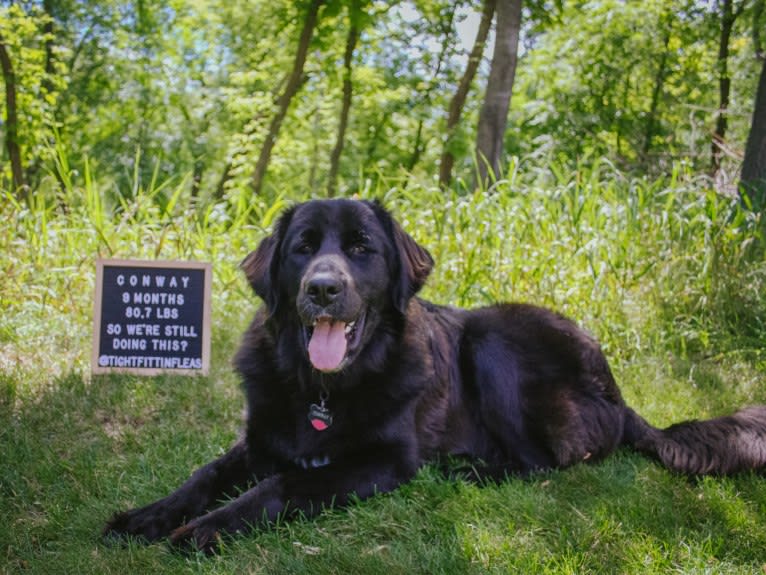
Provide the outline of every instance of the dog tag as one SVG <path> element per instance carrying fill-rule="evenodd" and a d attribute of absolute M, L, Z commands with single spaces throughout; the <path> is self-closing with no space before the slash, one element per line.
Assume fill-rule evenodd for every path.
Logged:
<path fill-rule="evenodd" d="M 311 404 L 308 415 L 308 418 L 313 428 L 318 431 L 324 431 L 331 426 L 333 419 L 331 412 L 323 405 Z"/>

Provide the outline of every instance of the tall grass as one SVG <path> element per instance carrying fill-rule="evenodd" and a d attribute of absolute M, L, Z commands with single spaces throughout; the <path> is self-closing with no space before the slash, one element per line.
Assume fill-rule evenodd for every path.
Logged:
<path fill-rule="evenodd" d="M 472 305 L 511 299 L 529 300 L 554 307 L 584 322 L 609 346 L 628 354 L 662 344 L 698 353 L 710 346 L 711 338 L 722 338 L 735 347 L 757 347 L 764 330 L 764 267 L 760 215 L 744 210 L 736 199 L 719 195 L 706 186 L 706 180 L 685 171 L 680 164 L 665 179 L 627 178 L 607 162 L 570 171 L 561 168 L 512 165 L 508 177 L 489 190 L 460 195 L 425 186 L 404 191 L 393 188 L 385 196 L 411 232 L 434 253 L 439 264 L 427 294 L 455 305 Z"/>
<path fill-rule="evenodd" d="M 466 193 L 440 190 L 430 182 L 388 187 L 384 178 L 362 187 L 362 197 L 379 198 L 399 217 L 405 228 L 433 254 L 438 264 L 423 295 L 439 302 L 465 306 L 512 300 L 532 301 L 561 310 L 596 332 L 610 352 L 630 355 L 665 345 L 686 354 L 704 352 L 710 348 L 757 349 L 764 332 L 764 283 L 766 276 L 759 215 L 743 209 L 736 199 L 720 196 L 680 164 L 667 177 L 654 180 L 625 176 L 606 161 L 573 170 L 554 165 L 541 167 L 516 161 L 508 168 L 508 176 L 489 189 Z M 0 217 L 7 223 L 0 233 L 4 280 L 0 285 L 0 341 L 5 343 L 1 357 L 7 368 L 26 361 L 56 369 L 84 369 L 96 257 L 205 260 L 214 262 L 216 317 L 227 323 L 231 305 L 236 315 L 250 297 L 237 265 L 267 232 L 278 212 L 290 202 L 307 199 L 311 194 L 290 194 L 288 198 L 256 198 L 242 193 L 215 204 L 185 197 L 187 180 L 142 183 L 137 172 L 128 193 L 114 194 L 96 179 L 87 161 L 77 173 L 69 167 L 65 154 L 58 153 L 61 186 L 46 194 L 32 195 L 30 205 L 18 203 L 8 191 L 2 194 Z M 36 355 L 51 347 L 67 352 L 67 363 L 44 361 Z"/>
<path fill-rule="evenodd" d="M 241 399 L 228 361 L 256 303 L 237 265 L 267 232 L 282 207 L 311 196 L 286 189 L 281 197 L 255 198 L 240 190 L 216 203 L 188 197 L 185 179 L 141 182 L 137 173 L 129 190 L 116 191 L 86 162 L 76 173 L 60 153 L 58 185 L 22 204 L 6 191 L 0 198 L 0 342 L 0 571 L 15 572 L 336 572 L 525 572 L 574 573 L 757 572 L 763 563 L 765 486 L 757 477 L 687 484 L 637 457 L 622 455 L 607 463 L 482 489 L 441 480 L 428 469 L 397 495 L 375 499 L 348 511 L 331 512 L 317 522 L 300 522 L 231 543 L 214 561 L 168 554 L 162 546 L 106 548 L 95 542 L 102 522 L 112 509 L 146 502 L 167 492 L 200 464 L 219 453 L 236 437 Z M 571 168 L 517 160 L 489 190 L 441 191 L 430 181 L 360 181 L 360 197 L 381 198 L 413 236 L 431 251 L 438 263 L 422 295 L 440 303 L 471 306 L 511 299 L 550 305 L 582 323 L 603 342 L 628 401 L 655 423 L 720 413 L 744 402 L 765 401 L 766 273 L 760 215 L 744 210 L 736 199 L 721 196 L 680 164 L 668 176 L 652 180 L 623 174 L 607 162 Z M 213 370 L 209 378 L 146 378 L 111 376 L 91 381 L 88 370 L 95 257 L 99 256 L 213 261 Z"/>

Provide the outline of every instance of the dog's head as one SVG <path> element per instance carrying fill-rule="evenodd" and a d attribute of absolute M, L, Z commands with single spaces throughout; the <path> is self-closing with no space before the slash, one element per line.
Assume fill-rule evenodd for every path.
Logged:
<path fill-rule="evenodd" d="M 264 301 L 271 315 L 282 317 L 299 325 L 307 356 L 314 368 L 323 372 L 336 372 L 351 364 L 372 337 L 376 328 L 387 314 L 404 314 L 411 299 L 422 287 L 433 266 L 431 255 L 410 237 L 378 202 L 346 200 L 318 200 L 300 204 L 286 211 L 279 219 L 272 234 L 263 240 L 256 250 L 246 257 L 241 265 L 253 289 Z"/>

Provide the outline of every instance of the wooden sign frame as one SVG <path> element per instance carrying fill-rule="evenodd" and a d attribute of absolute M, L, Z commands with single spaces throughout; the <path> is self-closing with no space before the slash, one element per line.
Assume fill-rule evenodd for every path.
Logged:
<path fill-rule="evenodd" d="M 91 361 L 92 374 L 100 374 L 116 372 L 151 376 L 163 374 L 208 375 L 210 365 L 212 265 L 208 262 L 119 259 L 100 259 L 96 260 L 96 276 L 93 321 L 93 345 Z M 202 301 L 191 302 L 183 296 L 192 276 L 183 276 L 183 271 L 202 272 Z M 125 269 L 120 285 L 108 286 L 106 302 L 103 288 L 106 268 Z M 104 317 L 105 303 L 111 308 L 107 315 L 113 319 L 115 306 L 124 305 L 124 318 L 118 322 Z M 191 339 L 196 349 L 198 339 L 201 346 L 200 353 L 191 358 L 182 357 Z M 112 347 L 125 347 L 105 354 L 102 344 L 108 345 L 108 329 L 113 337 Z M 198 333 L 195 325 L 189 325 L 189 316 L 194 313 L 194 324 L 201 320 L 201 326 Z M 185 315 L 182 308 L 193 303 L 196 307 Z M 157 285 L 163 286 L 171 277 L 167 290 L 157 292 Z M 175 356 L 166 355 L 182 345 L 182 351 Z M 106 275 L 112 276 L 116 270 L 110 270 Z M 120 302 L 115 304 L 115 291 Z M 161 275 L 161 270 L 167 270 L 167 274 Z M 103 326 L 104 318 L 109 323 Z M 164 278 L 160 284 L 158 277 Z M 164 305 L 152 305 L 156 302 Z"/>

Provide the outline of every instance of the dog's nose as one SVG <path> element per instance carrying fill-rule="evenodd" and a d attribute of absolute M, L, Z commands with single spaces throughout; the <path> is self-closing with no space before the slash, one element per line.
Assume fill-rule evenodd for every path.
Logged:
<path fill-rule="evenodd" d="M 342 292 L 344 288 L 343 282 L 337 275 L 329 273 L 317 273 L 306 283 L 306 292 L 312 301 L 317 305 L 326 306 L 330 305 Z"/>

